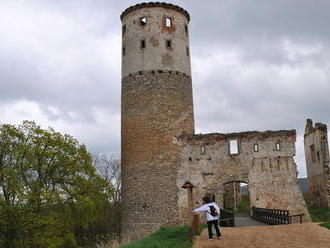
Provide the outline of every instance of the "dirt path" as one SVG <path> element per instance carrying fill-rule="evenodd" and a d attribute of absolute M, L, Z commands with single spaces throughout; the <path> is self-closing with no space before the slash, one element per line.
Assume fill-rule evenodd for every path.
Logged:
<path fill-rule="evenodd" d="M 330 248 L 330 230 L 320 226 L 316 223 L 308 223 L 304 224 L 296 224 L 272 226 L 263 226 L 223 228 L 221 229 L 222 235 L 222 240 L 208 240 L 207 229 L 203 230 L 202 235 L 196 238 L 196 240 L 194 248 L 297 248 Z"/>

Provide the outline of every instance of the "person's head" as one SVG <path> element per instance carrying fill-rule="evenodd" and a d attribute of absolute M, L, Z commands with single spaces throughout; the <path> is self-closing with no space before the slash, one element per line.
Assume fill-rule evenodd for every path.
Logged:
<path fill-rule="evenodd" d="M 209 197 L 208 196 L 204 196 L 203 198 L 203 202 L 206 203 L 210 203 L 211 202 Z"/>

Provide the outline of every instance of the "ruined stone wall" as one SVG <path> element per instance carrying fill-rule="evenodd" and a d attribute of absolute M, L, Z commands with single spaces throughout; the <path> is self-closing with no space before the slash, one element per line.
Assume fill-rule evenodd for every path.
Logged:
<path fill-rule="evenodd" d="M 306 125 L 304 139 L 305 156 L 309 188 L 309 191 L 311 195 L 311 199 L 313 206 L 318 207 L 330 207 L 330 172 L 329 153 L 327 133 L 327 125 L 320 123 L 315 123 L 314 127 L 312 120 L 308 119 Z"/>
<path fill-rule="evenodd" d="M 265 208 L 285 209 L 290 210 L 290 214 L 305 213 L 305 221 L 309 221 L 309 216 L 298 184 L 297 175 L 297 169 L 293 157 L 295 154 L 295 130 L 283 131 L 249 132 L 226 134 L 184 135 L 178 139 L 178 144 L 182 146 L 180 157 L 181 163 L 177 179 L 177 186 L 188 180 L 197 187 L 194 190 L 195 202 L 200 202 L 204 194 L 208 192 L 216 195 L 216 200 L 222 208 L 223 202 L 224 184 L 236 181 L 244 182 L 249 184 L 251 205 L 258 207 Z M 180 215 L 183 220 L 186 216 L 186 192 L 183 190 L 179 190 L 179 204 Z M 230 140 L 238 140 L 238 154 L 230 154 Z M 202 153 L 203 148 L 205 152 Z"/>

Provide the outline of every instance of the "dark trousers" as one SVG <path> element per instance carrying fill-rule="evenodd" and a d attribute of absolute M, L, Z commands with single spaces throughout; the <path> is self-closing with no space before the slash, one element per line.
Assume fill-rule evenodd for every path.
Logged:
<path fill-rule="evenodd" d="M 221 234 L 219 229 L 218 220 L 214 220 L 212 221 L 208 221 L 207 223 L 208 229 L 209 239 L 212 239 L 212 225 L 214 225 L 216 232 L 218 238 L 219 236 L 220 238 Z"/>

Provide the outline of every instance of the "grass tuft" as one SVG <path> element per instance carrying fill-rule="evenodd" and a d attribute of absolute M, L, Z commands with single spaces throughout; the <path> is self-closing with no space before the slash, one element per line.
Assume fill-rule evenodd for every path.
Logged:
<path fill-rule="evenodd" d="M 153 248 L 191 248 L 192 244 L 189 240 L 188 226 L 174 226 L 172 227 L 162 228 L 156 232 L 145 238 L 139 241 L 120 246 L 120 248 L 144 248 L 148 247 Z"/>
<path fill-rule="evenodd" d="M 325 227 L 329 229 L 330 229 L 330 222 L 326 222 L 328 223 L 324 223 L 320 224 L 320 225 Z"/>
<path fill-rule="evenodd" d="M 96 245 L 95 248 L 118 248 L 123 245 L 129 243 L 129 241 L 127 240 L 122 240 L 119 235 L 117 235 L 113 234 L 115 235 L 111 235 L 104 237 L 105 238 L 99 240 Z"/>

